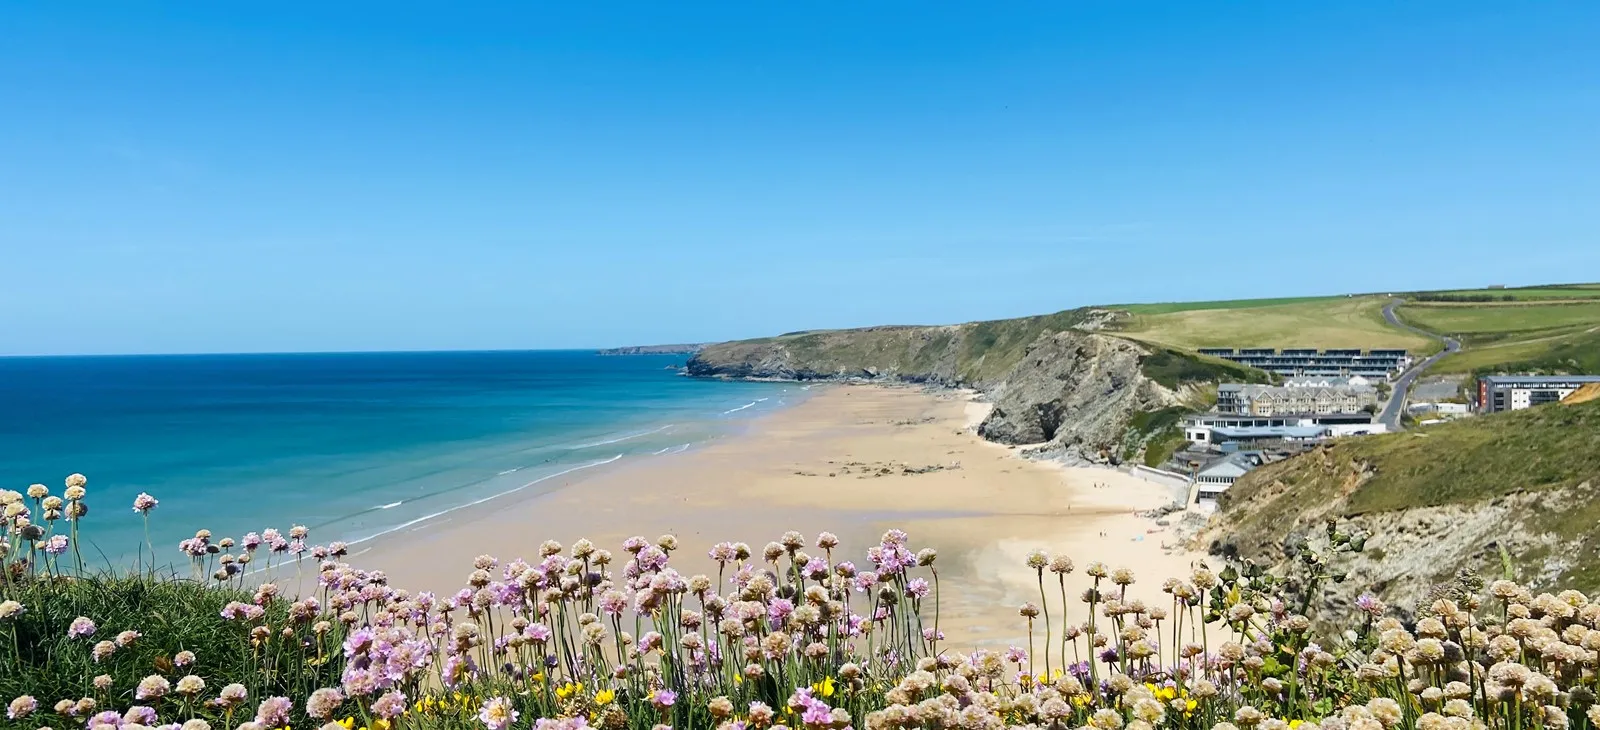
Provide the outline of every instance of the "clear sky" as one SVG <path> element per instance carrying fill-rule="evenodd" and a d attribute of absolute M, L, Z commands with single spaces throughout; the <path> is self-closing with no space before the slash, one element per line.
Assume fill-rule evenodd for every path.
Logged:
<path fill-rule="evenodd" d="M 808 328 L 961 321 L 1047 312 L 1087 304 L 1600 280 L 1600 2 L 891 2 L 649 2 L 469 3 L 345 2 L 8 3 L 0 11 L 0 354 L 573 347 L 726 339 Z"/>

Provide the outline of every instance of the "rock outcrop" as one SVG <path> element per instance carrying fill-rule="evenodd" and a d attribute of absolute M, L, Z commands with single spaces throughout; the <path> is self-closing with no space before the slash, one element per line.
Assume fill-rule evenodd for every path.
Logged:
<path fill-rule="evenodd" d="M 1177 394 L 1144 375 L 1140 362 L 1153 353 L 1146 347 L 1128 340 L 1105 335 L 1070 331 L 1043 336 L 1030 347 L 1025 355 L 993 389 L 994 409 L 978 428 L 981 436 L 1001 443 L 1042 445 L 1035 450 L 1073 460 L 1100 462 L 1113 460 L 1133 414 L 1177 404 Z"/>

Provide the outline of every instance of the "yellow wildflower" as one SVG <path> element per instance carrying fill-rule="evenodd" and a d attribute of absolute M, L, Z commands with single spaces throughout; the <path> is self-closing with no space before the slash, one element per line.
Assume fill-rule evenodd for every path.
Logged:
<path fill-rule="evenodd" d="M 556 696 L 560 699 L 567 699 L 582 690 L 582 684 L 569 682 L 556 689 Z"/>
<path fill-rule="evenodd" d="M 595 704 L 603 706 L 612 702 L 615 697 L 615 691 L 608 689 L 597 692 L 594 698 Z"/>
<path fill-rule="evenodd" d="M 833 696 L 835 692 L 835 682 L 832 677 L 828 677 L 823 680 L 812 685 L 812 689 L 814 693 L 825 698 Z"/>
<path fill-rule="evenodd" d="M 337 722 L 347 730 L 351 730 L 354 726 L 354 716 L 349 716 Z"/>

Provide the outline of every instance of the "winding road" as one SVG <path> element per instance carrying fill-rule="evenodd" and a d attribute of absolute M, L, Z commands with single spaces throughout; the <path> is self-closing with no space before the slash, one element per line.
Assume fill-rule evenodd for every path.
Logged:
<path fill-rule="evenodd" d="M 1391 431 L 1400 430 L 1400 417 L 1410 389 L 1417 377 L 1441 358 L 1460 350 L 1460 342 L 1454 338 L 1446 337 L 1406 324 L 1397 317 L 1394 310 L 1403 302 L 1399 299 L 1392 299 L 1382 310 L 1386 321 L 1392 326 L 1445 342 L 1445 349 L 1428 357 L 1403 373 L 1393 382 L 1391 396 L 1378 416 L 1378 422 L 1383 424 Z"/>

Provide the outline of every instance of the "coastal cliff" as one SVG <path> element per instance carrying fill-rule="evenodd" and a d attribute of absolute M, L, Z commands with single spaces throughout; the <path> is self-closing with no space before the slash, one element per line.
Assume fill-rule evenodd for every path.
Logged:
<path fill-rule="evenodd" d="M 1335 554 L 1328 567 L 1346 580 L 1326 583 L 1313 599 L 1320 616 L 1332 620 L 1353 615 L 1358 594 L 1370 590 L 1401 611 L 1415 611 L 1436 589 L 1464 570 L 1492 580 L 1508 574 L 1537 591 L 1573 588 L 1592 592 L 1600 585 L 1600 463 L 1600 401 L 1566 405 L 1553 405 L 1436 425 L 1417 431 L 1339 440 L 1292 458 L 1251 471 L 1224 493 L 1218 514 L 1196 540 L 1213 553 L 1249 560 L 1278 571 L 1292 570 L 1301 547 L 1321 539 L 1329 519 L 1346 535 L 1367 535 L 1361 552 Z"/>
<path fill-rule="evenodd" d="M 1179 394 L 1144 374 L 1141 362 L 1155 353 L 1147 346 L 1103 334 L 1066 331 L 1041 336 L 1008 373 L 990 388 L 995 407 L 977 430 L 987 440 L 1010 444 L 1035 446 L 1034 452 L 1076 460 L 1101 462 L 1117 460 L 1127 428 L 1136 414 L 1180 404 Z"/>
<path fill-rule="evenodd" d="M 941 326 L 891 326 L 803 333 L 709 345 L 686 363 L 688 376 L 743 379 L 838 380 L 912 383 L 977 389 L 996 405 L 977 430 L 986 440 L 1031 447 L 1030 453 L 1077 462 L 1115 462 L 1134 454 L 1151 434 L 1129 434 L 1137 414 L 1178 406 L 1192 397 L 1197 383 L 1226 378 L 1261 380 L 1265 374 L 1218 360 L 1178 352 L 1108 334 L 1101 329 L 1119 313 L 1098 309 L 1081 309 L 1037 317 Z"/>

